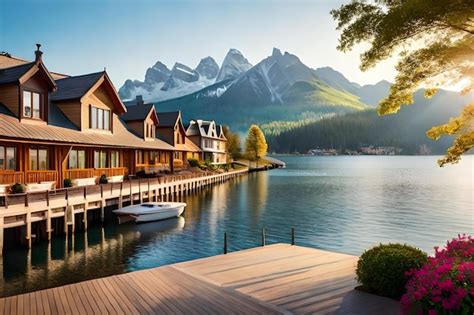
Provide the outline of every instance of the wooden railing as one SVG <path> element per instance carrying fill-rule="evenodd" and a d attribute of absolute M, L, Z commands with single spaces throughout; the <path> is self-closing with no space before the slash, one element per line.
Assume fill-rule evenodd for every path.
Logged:
<path fill-rule="evenodd" d="M 118 168 L 106 168 L 96 169 L 92 168 L 84 169 L 70 169 L 65 171 L 64 176 L 65 179 L 79 179 L 84 178 L 99 177 L 105 174 L 107 177 L 125 175 L 128 169 L 124 167 L 120 167 Z"/>
<path fill-rule="evenodd" d="M 23 183 L 24 181 L 24 174 L 23 172 L 11 171 L 0 171 L 0 184 L 6 184 Z"/>
<path fill-rule="evenodd" d="M 48 181 L 53 181 L 57 182 L 58 180 L 58 172 L 54 170 L 40 170 L 36 171 L 26 171 L 25 174 L 26 179 L 26 183 L 36 183 Z"/>

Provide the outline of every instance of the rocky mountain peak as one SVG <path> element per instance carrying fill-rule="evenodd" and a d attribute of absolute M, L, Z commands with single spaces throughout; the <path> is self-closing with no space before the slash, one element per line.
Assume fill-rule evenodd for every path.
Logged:
<path fill-rule="evenodd" d="M 202 59 L 201 60 L 195 70 L 202 76 L 206 77 L 208 79 L 212 79 L 216 78 L 219 72 L 219 67 L 215 60 L 211 57 L 209 56 Z"/>
<path fill-rule="evenodd" d="M 282 53 L 281 53 L 280 49 L 276 48 L 273 48 L 272 55 L 272 57 L 282 57 Z"/>
<path fill-rule="evenodd" d="M 222 65 L 218 75 L 215 82 L 219 82 L 224 80 L 237 78 L 251 68 L 252 66 L 249 61 L 245 58 L 241 52 L 236 49 L 230 49 L 225 58 Z"/>

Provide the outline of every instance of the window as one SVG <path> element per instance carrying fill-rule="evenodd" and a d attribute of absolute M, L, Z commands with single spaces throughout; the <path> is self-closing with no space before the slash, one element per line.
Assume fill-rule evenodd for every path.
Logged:
<path fill-rule="evenodd" d="M 77 150 L 71 150 L 71 151 L 69 155 L 69 169 L 84 169 L 85 167 L 85 151 L 83 150 L 79 150 L 75 149 Z"/>
<path fill-rule="evenodd" d="M 107 156 L 106 151 L 94 151 L 94 168 L 106 168 L 107 166 Z"/>
<path fill-rule="evenodd" d="M 92 129 L 107 130 L 111 130 L 111 115 L 110 110 L 102 109 L 91 106 L 90 111 L 90 128 Z"/>
<path fill-rule="evenodd" d="M 155 137 L 154 130 L 154 126 L 153 124 L 149 124 L 145 123 L 145 137 L 149 138 L 153 138 Z"/>
<path fill-rule="evenodd" d="M 49 168 L 48 150 L 43 148 L 30 148 L 29 151 L 29 165 L 30 170 L 48 170 Z"/>
<path fill-rule="evenodd" d="M 142 151 L 138 150 L 136 152 L 136 164 L 139 165 L 144 164 L 143 153 Z"/>
<path fill-rule="evenodd" d="M 25 117 L 39 119 L 41 118 L 41 94 L 33 92 L 27 91 L 23 91 L 23 116 Z"/>
<path fill-rule="evenodd" d="M 14 147 L 8 147 L 0 146 L 0 170 L 16 170 L 16 148 Z"/>
<path fill-rule="evenodd" d="M 114 168 L 119 167 L 119 151 L 111 151 L 111 167 Z"/>

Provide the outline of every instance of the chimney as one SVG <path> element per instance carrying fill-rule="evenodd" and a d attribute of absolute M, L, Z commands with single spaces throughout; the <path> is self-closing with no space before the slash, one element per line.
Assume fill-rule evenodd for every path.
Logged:
<path fill-rule="evenodd" d="M 143 105 L 144 103 L 142 95 L 137 95 L 136 98 L 136 105 Z"/>
<path fill-rule="evenodd" d="M 42 56 L 43 52 L 41 51 L 40 50 L 41 44 L 36 44 L 37 48 L 37 50 L 35 52 L 35 63 L 37 64 L 41 62 L 42 62 Z"/>

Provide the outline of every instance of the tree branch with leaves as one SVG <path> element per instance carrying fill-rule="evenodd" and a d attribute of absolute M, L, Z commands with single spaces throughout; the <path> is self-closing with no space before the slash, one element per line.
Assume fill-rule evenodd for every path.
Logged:
<path fill-rule="evenodd" d="M 370 2 L 363 0 L 355 0 L 330 12 L 338 24 L 337 29 L 341 31 L 338 49 L 344 52 L 351 50 L 359 43 L 367 42 L 371 45 L 361 56 L 360 68 L 364 71 L 373 67 L 378 63 L 392 56 L 398 55 L 397 75 L 388 96 L 379 103 L 378 111 L 379 115 L 396 114 L 401 106 L 413 104 L 413 95 L 419 88 L 425 88 L 425 97 L 429 98 L 435 95 L 438 89 L 444 86 L 451 86 L 464 82 L 465 86 L 461 93 L 466 94 L 474 91 L 474 0 L 375 0 Z M 458 162 L 463 154 L 474 147 L 474 113 L 472 104 L 466 106 L 462 114 L 446 124 L 434 127 L 427 132 L 427 136 L 436 140 L 443 136 L 450 135 L 456 137 L 446 156 L 439 161 L 440 166 Z"/>

